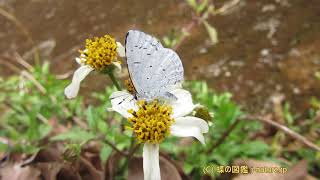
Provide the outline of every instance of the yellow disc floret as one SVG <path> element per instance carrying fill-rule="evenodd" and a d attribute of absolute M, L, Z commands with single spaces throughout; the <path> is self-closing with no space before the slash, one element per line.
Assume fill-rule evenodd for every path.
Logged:
<path fill-rule="evenodd" d="M 86 42 L 85 51 L 80 51 L 81 55 L 85 57 L 85 64 L 89 65 L 93 68 L 97 70 L 102 70 L 112 63 L 113 62 L 117 61 L 117 45 L 115 39 L 108 35 L 106 35 L 100 38 L 96 37 L 93 39 L 87 39 Z"/>
<path fill-rule="evenodd" d="M 140 143 L 146 143 L 157 144 L 163 141 L 166 136 L 170 133 L 170 127 L 175 120 L 171 117 L 172 113 L 172 107 L 164 104 L 160 104 L 159 101 L 155 100 L 147 104 L 146 101 L 139 101 L 138 104 L 139 109 L 137 111 L 129 110 L 129 111 L 133 116 L 127 119 L 132 125 L 132 127 L 128 127 L 128 129 L 131 129 Z"/>

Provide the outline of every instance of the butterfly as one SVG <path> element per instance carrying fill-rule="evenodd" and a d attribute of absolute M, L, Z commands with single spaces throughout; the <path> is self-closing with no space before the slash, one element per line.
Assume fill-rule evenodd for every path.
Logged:
<path fill-rule="evenodd" d="M 131 80 L 136 93 L 135 95 L 137 99 L 143 99 L 147 101 L 155 99 L 162 99 L 173 100 L 177 99 L 170 91 L 180 86 L 181 82 L 183 81 L 184 71 L 182 63 L 179 57 L 176 52 L 168 48 L 164 48 L 160 42 L 154 37 L 143 32 L 136 30 L 128 30 L 125 41 L 125 49 L 126 55 L 129 74 Z"/>

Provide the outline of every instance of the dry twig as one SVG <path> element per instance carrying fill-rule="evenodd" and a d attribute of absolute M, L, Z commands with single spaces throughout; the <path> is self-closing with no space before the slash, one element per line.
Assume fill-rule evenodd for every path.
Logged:
<path fill-rule="evenodd" d="M 26 37 L 27 39 L 30 43 L 32 46 L 34 43 L 34 42 L 29 32 L 21 22 L 13 15 L 7 11 L 2 8 L 0 8 L 0 15 L 4 16 L 6 18 L 10 21 L 14 23 L 19 29 Z"/>
<path fill-rule="evenodd" d="M 6 18 L 10 21 L 14 23 L 17 27 L 23 34 L 27 39 L 27 40 L 33 47 L 34 43 L 34 39 L 33 41 L 31 34 L 28 30 L 15 16 L 4 9 L 0 7 L 0 15 L 1 15 Z M 37 49 L 36 48 L 34 55 L 35 60 L 38 65 L 39 63 L 39 53 Z"/>
<path fill-rule="evenodd" d="M 316 151 L 320 151 L 320 147 L 315 144 L 303 136 L 287 127 L 288 126 L 283 125 L 271 120 L 270 116 L 263 117 L 258 115 L 248 115 L 243 119 L 253 120 L 257 120 L 259 121 L 270 125 L 273 126 L 282 131 L 286 134 L 296 139 L 304 144 L 310 148 L 316 150 Z"/>
<path fill-rule="evenodd" d="M 95 180 L 100 180 L 104 179 L 103 177 L 103 175 L 104 177 L 103 172 L 100 171 L 95 168 L 89 161 L 82 157 L 80 157 L 80 160 L 83 164 L 84 165 L 86 166 L 89 172 L 92 176 L 94 179 Z"/>
<path fill-rule="evenodd" d="M 18 63 L 24 67 L 29 71 L 32 71 L 34 69 L 32 65 L 27 62 L 27 61 L 23 59 L 21 55 L 17 52 L 14 53 L 15 59 Z"/>

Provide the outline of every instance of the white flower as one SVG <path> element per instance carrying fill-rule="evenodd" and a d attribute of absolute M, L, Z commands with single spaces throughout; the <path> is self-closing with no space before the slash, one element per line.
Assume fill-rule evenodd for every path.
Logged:
<path fill-rule="evenodd" d="M 81 52 L 81 56 L 76 58 L 76 62 L 81 66 L 74 72 L 71 84 L 70 84 L 66 87 L 64 92 L 67 98 L 74 98 L 77 96 L 80 86 L 81 81 L 84 80 L 87 75 L 94 70 L 99 70 L 105 67 L 106 65 L 111 64 L 115 66 L 116 68 L 121 69 L 121 65 L 119 61 L 116 61 L 116 54 L 121 57 L 125 57 L 125 48 L 119 42 L 115 42 L 110 36 L 106 36 L 102 38 L 108 37 L 106 38 L 109 38 L 104 45 L 103 43 L 101 48 L 101 44 L 97 49 L 97 45 L 90 46 L 94 41 L 89 40 L 89 42 L 87 42 L 87 49 Z M 108 57 L 112 57 L 114 59 L 103 58 L 105 59 L 89 60 L 90 61 L 86 60 L 89 58 L 93 59 L 89 55 L 94 54 L 91 56 L 96 56 L 100 49 L 106 47 L 112 49 L 109 47 L 116 47 L 116 52 L 111 50 L 108 53 Z M 88 53 L 92 53 L 88 55 L 87 56 Z"/>
<path fill-rule="evenodd" d="M 110 97 L 113 110 L 119 113 L 123 116 L 128 119 L 128 121 L 134 124 L 132 129 L 135 133 L 136 138 L 140 141 L 144 143 L 143 152 L 143 158 L 144 180 L 160 180 L 159 153 L 159 144 L 168 134 L 181 137 L 194 137 L 199 140 L 203 144 L 205 144 L 203 133 L 207 133 L 209 128 L 207 122 L 202 119 L 196 117 L 188 116 L 198 105 L 193 104 L 191 95 L 188 91 L 181 89 L 177 89 L 170 92 L 177 97 L 177 100 L 173 102 L 168 102 L 164 105 L 154 101 L 153 103 L 149 104 L 134 99 L 133 95 L 123 91 L 114 92 Z M 151 115 L 148 113 L 158 111 L 160 111 Z M 151 133 L 150 129 L 158 129 Z M 170 133 L 166 133 L 167 130 Z"/>

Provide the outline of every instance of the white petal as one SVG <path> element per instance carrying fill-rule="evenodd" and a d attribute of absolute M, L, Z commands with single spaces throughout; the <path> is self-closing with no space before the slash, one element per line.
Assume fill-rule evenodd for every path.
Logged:
<path fill-rule="evenodd" d="M 207 122 L 202 119 L 196 117 L 186 116 L 187 117 L 182 117 L 176 118 L 174 123 L 170 128 L 171 134 L 176 136 L 183 137 L 188 137 L 192 136 L 196 138 L 203 144 L 205 144 L 203 133 L 207 133 L 209 129 Z"/>
<path fill-rule="evenodd" d="M 119 70 L 123 69 L 122 68 L 120 63 L 118 62 L 113 62 L 112 64 Z"/>
<path fill-rule="evenodd" d="M 161 180 L 160 170 L 159 161 L 159 145 L 157 144 L 149 144 L 145 143 L 143 149 L 143 164 L 144 176 L 144 180 Z"/>
<path fill-rule="evenodd" d="M 75 58 L 77 63 L 80 65 L 85 65 L 86 57 L 84 54 L 81 54 L 80 57 L 77 57 Z M 87 52 L 89 50 L 85 49 L 84 52 Z"/>
<path fill-rule="evenodd" d="M 76 62 L 80 65 L 84 66 L 85 64 L 86 58 L 84 57 L 76 57 Z"/>
<path fill-rule="evenodd" d="M 120 114 L 126 118 L 133 116 L 129 113 L 128 114 L 128 110 L 132 109 L 136 111 L 138 108 L 136 104 L 136 100 L 135 100 L 134 96 L 125 91 L 117 91 L 113 93 L 112 93 L 110 97 L 109 96 L 110 101 L 111 99 L 112 109 Z"/>
<path fill-rule="evenodd" d="M 116 42 L 117 46 L 117 52 L 120 57 L 125 57 L 125 47 L 123 46 L 122 45 L 120 42 Z"/>
<path fill-rule="evenodd" d="M 177 89 L 170 92 L 175 95 L 178 98 L 176 99 L 178 100 L 169 102 L 171 105 L 173 109 L 173 117 L 175 118 L 179 117 L 184 116 L 192 112 L 194 108 L 198 106 L 193 104 L 192 99 L 191 93 L 186 90 L 181 89 Z"/>
<path fill-rule="evenodd" d="M 93 68 L 87 65 L 83 66 L 81 66 L 74 72 L 71 84 L 70 84 L 66 87 L 64 92 L 67 98 L 75 98 L 77 95 L 80 87 L 80 83 L 93 69 Z"/>
<path fill-rule="evenodd" d="M 82 64 L 81 61 L 82 60 L 78 57 L 75 58 L 77 63 L 80 65 Z"/>

